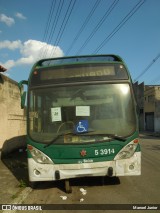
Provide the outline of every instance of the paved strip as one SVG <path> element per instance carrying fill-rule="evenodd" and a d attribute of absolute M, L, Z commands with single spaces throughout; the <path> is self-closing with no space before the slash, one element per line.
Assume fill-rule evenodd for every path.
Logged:
<path fill-rule="evenodd" d="M 6 205 L 22 204 L 22 203 L 28 196 L 32 191 L 32 188 L 28 187 L 27 186 L 24 190 L 19 193 L 17 198 L 16 198 L 10 203 Z M 14 210 L 5 210 L 1 212 L 3 213 L 14 213 L 18 210 L 16 209 Z"/>

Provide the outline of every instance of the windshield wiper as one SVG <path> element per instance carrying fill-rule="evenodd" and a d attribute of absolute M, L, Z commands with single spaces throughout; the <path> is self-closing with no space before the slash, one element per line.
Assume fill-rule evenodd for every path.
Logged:
<path fill-rule="evenodd" d="M 115 134 L 103 134 L 110 138 L 115 139 L 121 141 L 126 141 L 126 138 L 125 138 L 121 136 L 119 136 Z"/>
<path fill-rule="evenodd" d="M 111 139 L 115 139 L 121 141 L 126 141 L 126 138 L 115 134 L 111 134 L 103 132 L 99 132 L 93 131 L 93 134 L 88 134 L 82 133 L 82 135 L 91 135 L 89 136 L 94 135 L 103 135 L 108 137 L 109 140 L 111 137 Z M 101 141 L 105 140 L 107 139 L 104 139 Z"/>
<path fill-rule="evenodd" d="M 49 146 L 55 142 L 60 136 L 68 135 L 69 134 L 73 134 L 71 133 L 63 133 L 61 134 L 57 134 L 49 143 L 44 146 L 44 148 L 48 147 Z"/>
<path fill-rule="evenodd" d="M 84 135 L 89 136 L 91 136 L 96 135 L 94 136 L 99 135 L 103 135 L 109 137 L 107 138 L 115 139 L 121 141 L 126 141 L 126 138 L 118 135 L 116 134 L 109 134 L 109 133 L 94 131 L 95 130 L 91 131 L 85 132 L 74 134 L 77 135 L 81 135 L 86 136 Z"/>
<path fill-rule="evenodd" d="M 60 136 L 70 135 L 71 133 L 71 135 L 82 136 L 80 135 L 86 136 L 91 135 L 88 133 L 93 132 L 94 132 L 94 130 L 92 131 L 93 130 L 84 132 L 81 133 L 69 132 L 58 134 L 47 144 L 43 147 L 45 148 L 49 146 L 55 142 Z"/>
<path fill-rule="evenodd" d="M 95 135 L 95 136 L 99 135 L 103 135 L 108 137 L 108 139 L 104 139 L 97 142 L 99 142 L 107 140 L 111 138 L 111 139 L 115 139 L 121 141 L 126 141 L 126 138 L 125 138 L 121 136 L 119 136 L 115 134 L 99 133 L 93 130 L 89 131 L 80 133 L 70 132 L 59 134 L 56 135 L 49 143 L 44 146 L 44 148 L 45 148 L 51 145 L 61 136 L 69 135 L 72 134 L 70 135 L 83 136 L 91 136 Z"/>

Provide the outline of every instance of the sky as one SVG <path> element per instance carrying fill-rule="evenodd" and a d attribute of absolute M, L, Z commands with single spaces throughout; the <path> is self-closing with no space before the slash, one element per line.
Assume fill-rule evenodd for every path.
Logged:
<path fill-rule="evenodd" d="M 115 54 L 121 56 L 125 62 L 131 74 L 132 79 L 140 83 L 144 81 L 145 85 L 160 85 L 160 5 L 160 0 L 0 0 L 0 65 L 4 66 L 7 70 L 6 75 L 12 79 L 18 82 L 22 80 L 27 80 L 32 67 L 35 62 L 42 58 L 58 57 L 76 55 L 103 54 Z"/>

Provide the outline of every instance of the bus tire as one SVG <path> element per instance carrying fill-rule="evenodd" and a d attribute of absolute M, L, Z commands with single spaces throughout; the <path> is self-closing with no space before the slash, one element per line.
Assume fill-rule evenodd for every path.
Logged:
<path fill-rule="evenodd" d="M 72 193 L 72 187 L 71 187 L 69 179 L 65 180 L 65 189 L 66 193 Z"/>

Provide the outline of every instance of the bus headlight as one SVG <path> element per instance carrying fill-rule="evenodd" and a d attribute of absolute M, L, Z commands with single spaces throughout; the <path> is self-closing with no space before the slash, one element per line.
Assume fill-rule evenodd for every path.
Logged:
<path fill-rule="evenodd" d="M 31 154 L 33 158 L 37 163 L 46 164 L 53 164 L 53 162 L 49 157 L 39 150 L 34 147 L 30 145 L 28 145 L 28 149 L 29 149 Z"/>
<path fill-rule="evenodd" d="M 120 150 L 120 152 L 115 156 L 114 160 L 118 160 L 125 159 L 132 157 L 138 145 L 138 139 L 136 139 L 132 141 Z"/>

